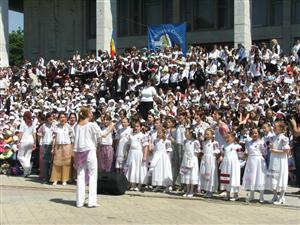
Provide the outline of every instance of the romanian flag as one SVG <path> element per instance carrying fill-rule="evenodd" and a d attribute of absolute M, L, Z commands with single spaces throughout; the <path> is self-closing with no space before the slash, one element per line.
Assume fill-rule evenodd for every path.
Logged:
<path fill-rule="evenodd" d="M 114 31 L 113 30 L 110 44 L 110 54 L 111 58 L 115 57 L 116 55 L 116 39 Z"/>

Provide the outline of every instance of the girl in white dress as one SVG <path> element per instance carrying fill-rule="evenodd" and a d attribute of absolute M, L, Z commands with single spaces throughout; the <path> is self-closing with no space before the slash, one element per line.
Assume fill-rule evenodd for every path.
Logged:
<path fill-rule="evenodd" d="M 251 131 L 251 136 L 252 140 L 246 143 L 245 148 L 245 152 L 248 156 L 246 165 L 243 178 L 243 186 L 246 190 L 250 190 L 250 195 L 248 200 L 251 201 L 254 199 L 254 191 L 259 190 L 260 194 L 259 202 L 264 203 L 264 198 L 263 198 L 265 182 L 266 168 L 266 163 L 264 157 L 267 153 L 267 147 L 264 141 L 259 138 L 259 133 L 257 128 L 253 128 Z"/>
<path fill-rule="evenodd" d="M 128 155 L 126 163 L 124 170 L 126 171 L 125 174 L 129 183 L 130 183 L 130 190 L 139 191 L 139 189 L 136 185 L 141 185 L 144 183 L 147 176 L 147 171 L 144 169 L 147 157 L 147 149 L 149 146 L 148 140 L 145 136 L 141 131 L 142 126 L 140 122 L 136 122 L 134 126 L 134 133 L 132 133 L 129 137 L 128 144 L 129 148 Z"/>
<path fill-rule="evenodd" d="M 172 170 L 170 158 L 169 154 L 172 152 L 171 144 L 170 140 L 166 139 L 166 131 L 162 128 L 158 130 L 157 131 L 157 138 L 153 141 L 154 147 L 154 153 L 150 166 L 150 171 L 152 171 L 152 185 L 157 186 L 154 190 L 158 191 L 159 190 L 161 186 L 166 187 L 166 191 L 168 191 L 168 186 L 172 185 L 173 180 L 172 177 Z"/>
<path fill-rule="evenodd" d="M 205 140 L 201 143 L 201 151 L 203 154 L 203 156 L 201 160 L 200 169 L 200 183 L 201 189 L 206 191 L 206 193 L 204 197 L 212 197 L 212 193 L 217 191 L 218 187 L 218 169 L 217 164 L 216 155 L 220 153 L 219 144 L 218 142 L 213 139 L 214 135 L 214 131 L 210 128 L 209 128 L 205 130 L 204 136 Z"/>
<path fill-rule="evenodd" d="M 240 163 L 239 161 L 237 152 L 241 149 L 241 146 L 235 143 L 235 133 L 233 132 L 229 132 L 225 137 L 225 139 L 227 143 L 224 148 L 222 152 L 224 158 L 220 166 L 221 173 L 220 174 L 220 190 L 226 190 L 227 194 L 225 198 L 227 200 L 235 201 L 238 197 L 238 193 L 240 184 Z M 230 197 L 230 193 L 233 193 L 233 197 L 231 199 Z"/>
<path fill-rule="evenodd" d="M 180 172 L 182 174 L 181 178 L 181 182 L 186 185 L 186 193 L 182 196 L 187 197 L 193 197 L 194 193 L 194 186 L 198 184 L 199 178 L 199 170 L 198 157 L 200 150 L 200 145 L 199 141 L 195 139 L 195 136 L 192 128 L 186 128 L 186 130 L 185 134 L 186 140 L 184 141 L 183 150 L 183 157 L 181 165 Z"/>
<path fill-rule="evenodd" d="M 118 173 L 122 173 L 123 172 L 123 168 L 126 160 L 126 148 L 129 138 L 129 137 L 132 132 L 132 130 L 129 124 L 128 117 L 127 119 L 126 117 L 122 119 L 122 128 L 121 128 L 118 130 L 116 135 L 118 140 L 116 156 L 116 166 L 115 164 Z"/>
<path fill-rule="evenodd" d="M 289 142 L 289 138 L 284 135 L 285 127 L 285 123 L 281 121 L 279 122 L 275 122 L 274 127 L 275 137 L 271 138 L 270 145 L 270 161 L 269 168 L 267 174 L 266 184 L 266 188 L 273 191 L 274 195 L 271 202 L 275 204 L 285 204 L 285 199 L 284 197 L 288 182 L 288 158 L 287 156 L 290 149 Z M 280 197 L 278 198 L 277 192 L 280 192 Z"/>

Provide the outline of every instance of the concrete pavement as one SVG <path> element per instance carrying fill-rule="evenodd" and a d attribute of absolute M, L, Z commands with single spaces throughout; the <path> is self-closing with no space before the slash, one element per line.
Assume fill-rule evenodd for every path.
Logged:
<path fill-rule="evenodd" d="M 283 206 L 276 206 L 269 204 L 260 204 L 256 202 L 248 204 L 244 201 L 245 192 L 240 192 L 241 200 L 236 202 L 223 201 L 217 197 L 213 199 L 205 199 L 201 197 L 195 197 L 191 199 L 184 198 L 175 193 L 168 194 L 162 193 L 142 192 L 128 192 L 124 195 L 118 196 L 98 195 L 98 202 L 101 207 L 89 209 L 85 207 L 81 208 L 75 208 L 75 185 L 59 186 L 55 186 L 41 184 L 36 177 L 29 178 L 15 177 L 11 177 L 0 175 L 0 203 L 1 211 L 0 224 L 98 224 L 300 224 L 300 214 L 299 195 L 287 194 L 287 204 Z M 293 188 L 289 188 L 288 193 L 298 190 Z M 270 199 L 272 195 L 266 194 L 266 200 Z"/>

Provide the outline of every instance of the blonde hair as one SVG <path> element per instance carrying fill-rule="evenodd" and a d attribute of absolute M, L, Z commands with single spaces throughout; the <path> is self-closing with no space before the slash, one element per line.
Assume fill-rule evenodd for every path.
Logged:
<path fill-rule="evenodd" d="M 87 107 L 82 107 L 79 112 L 78 115 L 78 121 L 80 121 L 84 120 L 89 117 L 89 112 L 90 114 L 91 109 Z"/>
<path fill-rule="evenodd" d="M 273 45 L 279 44 L 278 43 L 277 39 L 272 39 L 271 42 Z"/>

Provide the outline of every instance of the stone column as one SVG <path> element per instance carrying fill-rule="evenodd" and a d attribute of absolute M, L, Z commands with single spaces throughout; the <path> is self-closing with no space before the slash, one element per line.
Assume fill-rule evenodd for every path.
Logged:
<path fill-rule="evenodd" d="M 234 0 L 234 40 L 235 48 L 239 42 L 240 43 L 248 50 L 250 49 L 252 43 L 251 32 L 251 16 L 250 12 L 251 0 Z"/>
<path fill-rule="evenodd" d="M 96 0 L 96 52 L 100 49 L 109 51 L 110 49 L 110 43 L 113 30 L 114 30 L 115 34 L 117 33 L 116 29 L 117 17 L 117 0 Z"/>
<path fill-rule="evenodd" d="M 291 10 L 291 0 L 286 0 L 282 2 L 283 6 L 283 12 L 282 31 L 282 38 L 280 42 L 278 43 L 280 44 L 283 51 L 286 52 L 286 53 L 291 51 L 291 48 L 293 44 L 292 35 L 292 30 L 291 23 L 292 19 Z"/>
<path fill-rule="evenodd" d="M 9 66 L 8 55 L 9 45 L 8 47 L 9 42 L 9 38 L 8 21 L 8 0 L 0 0 L 0 55 L 1 61 L 0 59 L 1 66 Z"/>

